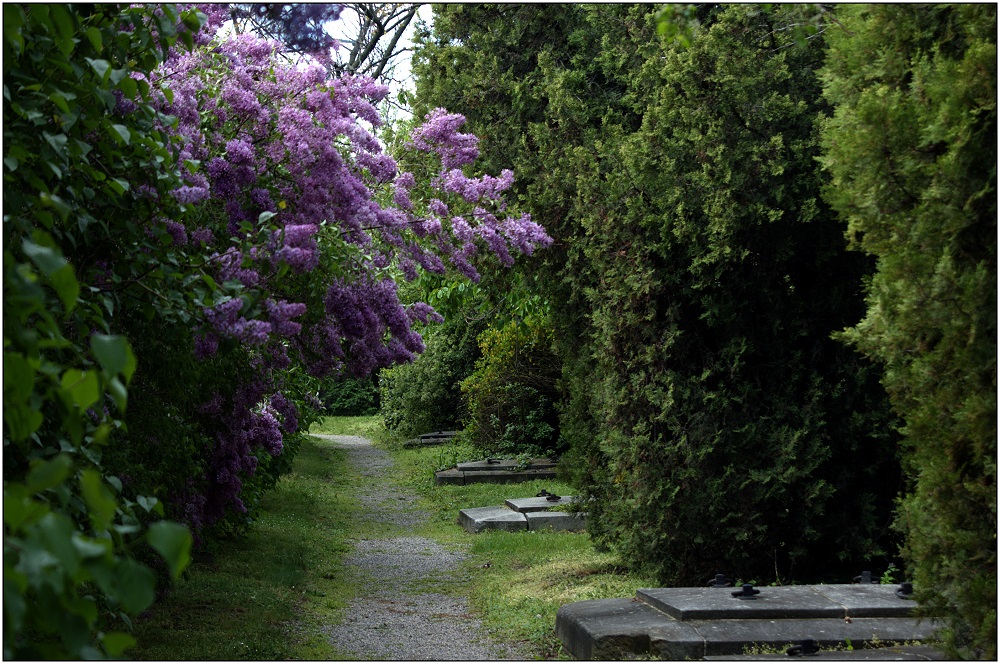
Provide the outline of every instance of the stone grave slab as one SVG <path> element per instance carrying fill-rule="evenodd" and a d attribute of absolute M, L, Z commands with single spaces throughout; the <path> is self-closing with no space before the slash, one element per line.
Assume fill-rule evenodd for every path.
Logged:
<path fill-rule="evenodd" d="M 933 630 L 929 629 L 930 620 L 919 621 L 912 618 L 855 618 L 849 623 L 841 618 L 818 618 L 812 619 L 737 620 L 693 621 L 687 622 L 705 639 L 705 655 L 742 654 L 745 647 L 754 645 L 780 647 L 800 642 L 804 639 L 812 639 L 820 648 L 832 648 L 842 646 L 849 640 L 854 648 L 863 648 L 867 642 L 907 642 L 927 639 Z"/>
<path fill-rule="evenodd" d="M 470 533 L 478 533 L 484 530 L 501 530 L 514 532 L 527 530 L 527 521 L 524 514 L 501 507 L 485 507 L 481 508 L 468 508 L 459 511 L 459 524 Z"/>
<path fill-rule="evenodd" d="M 628 659 L 644 656 L 677 659 L 740 655 L 749 647 L 760 646 L 779 648 L 811 638 L 819 647 L 832 648 L 851 642 L 855 650 L 888 642 L 925 641 L 933 637 L 940 625 L 934 620 L 912 618 L 915 602 L 896 597 L 897 585 L 832 585 L 763 587 L 753 600 L 734 597 L 735 588 L 674 588 L 640 589 L 634 598 L 571 603 L 563 606 L 557 611 L 556 630 L 566 649 L 579 659 Z M 639 617 L 630 623 L 628 617 Z"/>
<path fill-rule="evenodd" d="M 416 437 L 403 442 L 403 447 L 415 447 L 425 445 L 436 445 L 451 441 L 457 433 L 456 431 L 438 431 L 419 435 Z"/>
<path fill-rule="evenodd" d="M 456 484 L 491 483 L 501 484 L 510 483 L 519 483 L 542 479 L 555 479 L 555 469 L 528 469 L 521 471 L 510 471 L 498 470 L 466 472 L 453 468 L 435 472 L 436 484 Z"/>
<path fill-rule="evenodd" d="M 453 468 L 436 472 L 435 475 L 436 483 L 440 485 L 450 484 L 465 485 L 465 473 L 464 473 Z"/>
<path fill-rule="evenodd" d="M 703 640 L 691 626 L 679 621 L 665 621 L 662 613 L 642 602 L 630 598 L 616 599 L 585 600 L 561 606 L 557 611 L 556 632 L 562 643 L 575 658 L 583 660 L 611 660 L 634 659 L 636 655 L 649 652 L 652 630 L 661 630 L 663 637 L 678 644 L 680 650 L 687 644 L 686 655 L 700 657 L 704 653 Z M 674 659 L 686 659 L 683 655 Z"/>
<path fill-rule="evenodd" d="M 459 471 L 468 472 L 486 472 L 528 470 L 543 470 L 555 468 L 555 463 L 548 459 L 538 458 L 536 459 L 531 459 L 528 463 L 523 465 L 515 459 L 493 459 L 481 460 L 458 463 L 456 467 Z"/>
<path fill-rule="evenodd" d="M 810 659 L 826 661 L 944 661 L 948 659 L 943 653 L 932 646 L 922 644 L 848 650 L 827 650 L 809 655 Z M 769 653 L 742 655 L 714 655 L 706 656 L 704 660 L 718 660 L 735 661 L 762 660 L 766 661 L 783 660 L 787 662 L 789 658 L 784 651 L 776 653 Z"/>
<path fill-rule="evenodd" d="M 546 511 L 557 506 L 569 504 L 573 502 L 574 496 L 562 496 L 557 500 L 551 501 L 544 497 L 535 497 L 505 500 L 506 507 L 512 510 L 524 513 Z"/>
<path fill-rule="evenodd" d="M 893 584 L 821 584 L 812 587 L 820 594 L 843 606 L 848 616 L 855 617 L 906 617 L 912 615 L 917 604 L 912 600 L 903 599 L 895 595 L 900 586 Z"/>
<path fill-rule="evenodd" d="M 534 531 L 538 530 L 579 531 L 586 530 L 586 514 L 578 512 L 528 512 L 523 514 L 527 521 L 527 529 Z"/>
<path fill-rule="evenodd" d="M 732 597 L 733 588 L 669 588 L 639 589 L 636 594 L 639 599 L 679 620 L 790 618 L 844 618 L 849 614 L 845 606 L 819 593 L 812 586 L 759 587 L 760 592 L 751 599 Z M 864 606 L 860 596 L 855 596 L 853 603 L 858 611 Z M 909 606 L 902 615 L 908 615 Z"/>

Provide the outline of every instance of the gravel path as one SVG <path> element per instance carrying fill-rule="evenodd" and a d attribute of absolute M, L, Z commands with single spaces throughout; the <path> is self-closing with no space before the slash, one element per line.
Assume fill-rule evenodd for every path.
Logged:
<path fill-rule="evenodd" d="M 406 534 L 428 518 L 428 514 L 415 508 L 416 498 L 388 482 L 386 472 L 392 465 L 391 457 L 364 438 L 349 436 L 316 436 L 330 441 L 347 451 L 349 460 L 366 480 L 357 489 L 362 506 L 362 517 L 386 527 L 386 537 L 362 537 L 354 540 L 355 551 L 344 560 L 346 567 L 366 589 L 348 605 L 342 624 L 328 626 L 325 631 L 334 647 L 341 653 L 367 660 L 525 660 L 529 656 L 512 647 L 492 642 L 486 634 L 481 622 L 471 614 L 465 598 L 432 591 L 436 584 L 445 583 L 466 557 L 464 552 L 448 549 L 429 539 Z"/>

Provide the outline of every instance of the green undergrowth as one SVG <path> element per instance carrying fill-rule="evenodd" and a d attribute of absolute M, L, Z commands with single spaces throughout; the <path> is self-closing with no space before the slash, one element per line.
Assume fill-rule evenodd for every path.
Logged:
<path fill-rule="evenodd" d="M 359 416 L 325 417 L 311 426 L 309 432 L 313 434 L 330 435 L 345 435 L 360 436 L 372 439 L 384 434 L 385 430 L 379 415 L 372 416 Z"/>
<path fill-rule="evenodd" d="M 263 500 L 258 521 L 241 537 L 214 543 L 199 553 L 183 579 L 135 625 L 139 646 L 128 654 L 138 660 L 233 660 L 334 659 L 340 658 L 321 635 L 319 626 L 337 621 L 342 610 L 356 594 L 356 584 L 342 573 L 342 559 L 349 550 L 350 520 L 359 509 L 348 488 L 356 481 L 347 465 L 345 454 L 319 439 L 307 438 L 294 462 L 293 472 L 283 477 L 275 489 Z"/>
<path fill-rule="evenodd" d="M 446 545 L 466 544 L 468 557 L 459 576 L 465 582 L 448 589 L 466 595 L 488 631 L 502 642 L 524 644 L 533 655 L 540 658 L 569 658 L 554 632 L 556 613 L 560 605 L 582 600 L 633 596 L 637 588 L 655 586 L 653 580 L 628 571 L 614 554 L 597 552 L 587 533 L 535 532 L 511 533 L 492 531 L 471 535 L 457 524 L 460 509 L 502 505 L 505 499 L 531 497 L 543 489 L 559 495 L 575 495 L 573 487 L 559 480 L 543 480 L 514 484 L 436 485 L 433 472 L 442 466 L 442 459 L 449 459 L 448 466 L 460 461 L 477 460 L 474 456 L 459 458 L 465 450 L 459 445 L 404 448 L 389 435 L 376 437 L 376 443 L 394 456 L 394 481 L 421 498 L 420 507 L 431 514 L 431 518 L 418 534 L 432 538 Z"/>

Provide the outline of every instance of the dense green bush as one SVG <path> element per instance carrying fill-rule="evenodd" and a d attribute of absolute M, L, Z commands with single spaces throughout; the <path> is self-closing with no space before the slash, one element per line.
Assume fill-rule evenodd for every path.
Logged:
<path fill-rule="evenodd" d="M 476 342 L 477 324 L 467 324 L 460 315 L 437 326 L 428 328 L 424 336 L 426 349 L 414 362 L 383 370 L 379 377 L 381 411 L 387 428 L 404 436 L 413 436 L 437 430 L 454 430 L 460 427 L 462 419 L 460 381 L 472 372 L 479 352 Z"/>
<path fill-rule="evenodd" d="M 829 58 L 823 73 L 826 97 L 837 111 L 824 130 L 825 164 L 834 178 L 826 197 L 847 222 L 853 247 L 877 258 L 877 271 L 866 286 L 868 313 L 842 337 L 884 366 L 883 383 L 905 424 L 902 448 L 908 484 L 900 503 L 895 527 L 906 536 L 904 555 L 923 611 L 947 618 L 947 642 L 954 655 L 996 659 L 996 496 L 996 321 L 997 11 L 994 5 L 853 5 L 838 12 L 844 28 L 831 32 Z"/>
<path fill-rule="evenodd" d="M 521 200 L 558 240 L 552 251 L 533 264 L 541 291 L 550 302 L 566 398 L 560 428 L 584 493 L 594 498 L 590 531 L 598 541 L 616 546 L 635 564 L 648 566 L 664 583 L 699 583 L 719 570 L 744 578 L 829 579 L 862 565 L 887 563 L 895 548 L 888 525 L 900 478 L 892 417 L 873 365 L 829 337 L 863 311 L 859 285 L 871 262 L 847 252 L 841 229 L 821 198 L 816 118 L 827 112 L 815 74 L 823 58 L 822 35 L 805 40 L 791 28 L 814 18 L 800 7 L 702 6 L 694 14 L 700 24 L 688 49 L 658 37 L 655 8 L 619 6 L 448 7 L 441 10 L 416 62 L 419 101 L 459 109 L 484 138 L 484 156 L 513 163 L 521 178 Z"/>
<path fill-rule="evenodd" d="M 552 330 L 535 319 L 512 321 L 499 329 L 491 327 L 479 335 L 479 344 L 482 356 L 476 363 L 475 371 L 460 383 L 465 405 L 463 440 L 477 447 L 488 457 L 525 455 L 536 456 L 558 456 L 563 450 L 559 442 L 556 382 L 559 376 L 559 363 L 552 350 Z"/>
<path fill-rule="evenodd" d="M 359 379 L 344 375 L 340 380 L 327 381 L 320 392 L 320 399 L 327 415 L 336 416 L 364 416 L 377 414 L 379 410 L 379 388 L 377 375 Z"/>

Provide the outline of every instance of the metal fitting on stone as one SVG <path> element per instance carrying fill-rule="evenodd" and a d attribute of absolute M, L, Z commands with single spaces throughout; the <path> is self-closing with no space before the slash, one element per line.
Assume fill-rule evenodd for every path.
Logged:
<path fill-rule="evenodd" d="M 913 587 L 911 582 L 902 582 L 899 589 L 896 590 L 896 595 L 902 599 L 912 599 Z"/>
<path fill-rule="evenodd" d="M 792 646 L 786 650 L 786 655 L 793 656 L 812 655 L 819 651 L 818 647 L 812 639 L 803 639 L 801 643 Z"/>
<path fill-rule="evenodd" d="M 731 587 L 732 583 L 730 579 L 726 578 L 724 574 L 720 573 L 717 573 L 714 579 L 709 581 L 707 585 L 710 587 Z"/>
<path fill-rule="evenodd" d="M 732 596 L 741 599 L 755 599 L 760 592 L 760 590 L 754 588 L 752 584 L 743 584 L 741 590 L 739 591 L 732 592 Z"/>
<path fill-rule="evenodd" d="M 877 580 L 873 580 L 872 576 L 872 572 L 867 570 L 862 572 L 859 576 L 854 577 L 854 582 L 864 584 L 877 583 Z"/>

